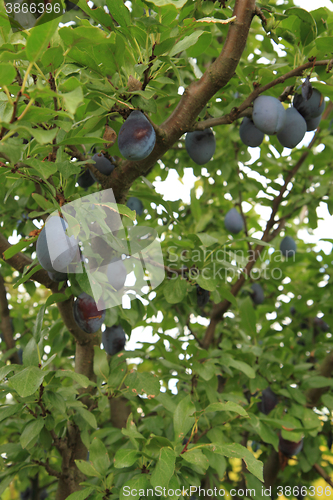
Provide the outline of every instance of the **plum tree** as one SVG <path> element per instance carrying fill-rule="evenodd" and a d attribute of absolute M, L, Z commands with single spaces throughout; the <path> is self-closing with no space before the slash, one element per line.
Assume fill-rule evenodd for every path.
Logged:
<path fill-rule="evenodd" d="M 264 301 L 264 291 L 262 287 L 259 283 L 253 283 L 251 286 L 252 291 L 251 296 L 252 299 L 254 303 L 258 305 L 263 303 Z"/>
<path fill-rule="evenodd" d="M 88 168 L 86 169 L 82 168 L 80 173 L 77 179 L 79 186 L 85 189 L 87 189 L 95 183 L 95 180 L 92 175 L 89 169 Z"/>
<path fill-rule="evenodd" d="M 124 329 L 119 325 L 115 325 L 111 327 L 107 327 L 102 333 L 102 341 L 104 349 L 108 355 L 112 356 L 118 353 L 123 350 L 126 342 L 126 337 Z"/>
<path fill-rule="evenodd" d="M 83 291 L 76 299 L 73 304 L 73 314 L 75 321 L 80 328 L 87 333 L 91 334 L 97 332 L 100 328 L 105 318 L 106 313 L 104 309 L 99 309 L 95 301 L 91 296 L 84 292 Z M 103 307 L 102 299 L 98 304 Z"/>
<path fill-rule="evenodd" d="M 316 89 L 313 89 L 311 97 L 307 100 L 302 94 L 294 94 L 293 105 L 302 116 L 307 120 L 313 119 L 320 116 L 323 112 L 325 108 L 325 103 L 323 95 Z"/>
<path fill-rule="evenodd" d="M 322 116 L 323 115 L 319 115 L 318 117 L 307 119 L 309 120 L 306 120 L 307 127 L 307 131 L 311 131 L 315 130 L 319 126 Z"/>
<path fill-rule="evenodd" d="M 269 135 L 273 135 L 281 131 L 284 125 L 285 121 L 285 109 L 279 100 L 271 96 L 261 95 L 254 100 L 253 106 L 252 119 L 256 127 L 265 134 Z"/>
<path fill-rule="evenodd" d="M 264 138 L 264 133 L 256 127 L 251 119 L 245 116 L 240 126 L 239 131 L 240 138 L 245 145 L 251 147 L 255 147 L 259 146 L 262 142 Z"/>
<path fill-rule="evenodd" d="M 296 244 L 293 238 L 289 236 L 285 236 L 282 240 L 280 244 L 280 250 L 281 252 L 286 258 L 295 256 L 296 250 Z"/>
<path fill-rule="evenodd" d="M 121 127 L 118 136 L 118 146 L 121 154 L 128 160 L 142 160 L 148 157 L 154 148 L 156 140 L 156 134 L 152 125 L 142 112 L 138 110 L 133 110 Z"/>
<path fill-rule="evenodd" d="M 105 157 L 103 153 L 97 153 L 93 155 L 92 159 L 95 163 L 95 166 L 98 171 L 105 175 L 110 175 L 114 169 L 115 165 L 111 163 L 109 159 Z M 97 180 L 93 175 L 94 174 L 91 174 L 94 179 Z"/>
<path fill-rule="evenodd" d="M 127 201 L 126 206 L 132 210 L 135 210 L 137 214 L 137 215 L 141 216 L 143 214 L 144 208 L 143 203 L 138 198 L 134 197 L 130 197 Z"/>
<path fill-rule="evenodd" d="M 204 307 L 208 302 L 210 297 L 210 293 L 209 291 L 204 289 L 197 284 L 196 284 L 197 304 L 200 307 Z"/>
<path fill-rule="evenodd" d="M 56 282 L 61 282 L 65 280 L 67 280 L 67 273 L 57 272 L 59 271 L 52 272 L 48 271 L 48 276 L 49 274 L 50 279 Z"/>
<path fill-rule="evenodd" d="M 268 387 L 262 391 L 262 396 L 261 400 L 258 404 L 258 410 L 266 415 L 267 415 L 273 410 L 278 403 L 279 401 L 277 395 L 272 391 L 270 387 Z"/>
<path fill-rule="evenodd" d="M 211 128 L 206 129 L 202 131 L 187 132 L 185 139 L 185 145 L 187 152 L 190 157 L 196 164 L 201 165 L 205 164 L 211 159 L 215 152 L 216 146 L 216 140 L 213 132 Z"/>
<path fill-rule="evenodd" d="M 284 125 L 281 130 L 277 134 L 277 138 L 281 145 L 287 148 L 293 149 L 303 139 L 307 129 L 307 124 L 305 120 L 301 114 L 293 107 L 288 107 L 285 112 L 285 121 Z"/>
<path fill-rule="evenodd" d="M 278 447 L 280 452 L 284 454 L 285 456 L 290 457 L 296 455 L 302 450 L 303 446 L 303 437 L 300 441 L 296 442 L 291 441 L 284 438 L 283 438 L 281 434 L 279 436 L 279 442 Z"/>
<path fill-rule="evenodd" d="M 243 228 L 244 226 L 244 222 L 242 217 L 240 213 L 235 208 L 231 208 L 225 216 L 224 223 L 227 230 L 234 234 L 238 234 Z"/>
<path fill-rule="evenodd" d="M 39 262 L 44 269 L 50 272 L 64 272 L 69 264 L 73 261 L 77 254 L 78 247 L 76 238 L 73 236 L 67 236 L 66 231 L 68 225 L 64 219 L 58 216 L 54 216 L 49 218 L 39 235 L 36 246 L 37 257 Z"/>
<path fill-rule="evenodd" d="M 109 284 L 116 290 L 118 291 L 123 288 L 126 280 L 127 275 L 127 271 L 125 266 L 122 260 L 118 258 L 113 258 L 109 264 L 108 264 L 106 272 Z"/>

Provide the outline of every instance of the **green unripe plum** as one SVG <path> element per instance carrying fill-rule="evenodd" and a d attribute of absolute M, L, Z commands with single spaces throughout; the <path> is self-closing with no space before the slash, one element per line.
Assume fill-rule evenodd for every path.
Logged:
<path fill-rule="evenodd" d="M 262 95 L 255 99 L 253 106 L 252 119 L 256 127 L 265 134 L 269 135 L 273 135 L 281 131 L 284 125 L 285 121 L 285 110 L 283 106 L 280 101 L 276 98 L 271 96 Z"/>
<path fill-rule="evenodd" d="M 264 138 L 264 133 L 258 129 L 250 118 L 244 117 L 239 129 L 239 133 L 241 141 L 247 146 L 252 147 L 258 147 L 262 142 Z"/>
<path fill-rule="evenodd" d="M 185 141 L 186 150 L 190 157 L 196 164 L 201 165 L 206 164 L 212 157 L 215 152 L 216 145 L 216 141 L 212 129 L 208 128 L 202 131 L 187 132 L 186 136 Z"/>
<path fill-rule="evenodd" d="M 293 107 L 289 107 L 285 112 L 286 119 L 283 127 L 281 131 L 277 134 L 277 138 L 281 145 L 287 148 L 293 149 L 303 139 L 307 129 L 307 124 L 305 120 L 301 114 Z"/>
<path fill-rule="evenodd" d="M 225 217 L 224 223 L 227 230 L 234 234 L 238 234 L 243 228 L 244 226 L 244 222 L 242 217 L 238 211 L 234 208 L 230 209 L 232 210 L 229 210 Z"/>

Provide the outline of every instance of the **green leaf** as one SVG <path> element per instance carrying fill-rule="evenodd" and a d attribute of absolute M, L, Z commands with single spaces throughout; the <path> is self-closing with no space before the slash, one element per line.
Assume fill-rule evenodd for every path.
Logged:
<path fill-rule="evenodd" d="M 214 445 L 214 451 L 228 457 L 232 457 L 239 458 L 243 459 L 245 463 L 248 470 L 261 481 L 263 482 L 263 463 L 255 458 L 251 452 L 246 448 L 239 444 L 236 443 L 232 444 Z"/>
<path fill-rule="evenodd" d="M 218 243 L 218 240 L 212 236 L 206 233 L 197 233 L 197 235 L 200 240 L 205 247 L 208 247 L 214 244 Z"/>
<path fill-rule="evenodd" d="M 119 500 L 128 500 L 128 496 L 127 492 L 130 492 L 130 500 L 139 500 L 142 496 L 140 492 L 141 491 L 151 487 L 149 480 L 146 474 L 140 474 L 133 477 L 123 485 L 120 491 Z"/>
<path fill-rule="evenodd" d="M 180 9 L 186 4 L 187 0 L 150 0 L 150 2 L 159 7 L 162 7 L 166 5 L 172 5 L 178 9 Z"/>
<path fill-rule="evenodd" d="M 241 371 L 250 378 L 255 378 L 256 374 L 256 373 L 252 367 L 251 367 L 246 363 L 245 362 L 233 359 L 230 358 L 229 363 L 228 361 L 228 366 L 231 366 L 236 369 Z"/>
<path fill-rule="evenodd" d="M 41 419 L 33 419 L 35 420 L 29 422 L 25 427 L 20 437 L 20 441 L 22 448 L 26 448 L 29 447 L 29 444 L 34 444 L 36 438 L 37 438 L 41 431 L 44 426 L 44 420 L 40 418 Z"/>
<path fill-rule="evenodd" d="M 3 254 L 5 260 L 9 259 L 18 253 L 22 250 L 30 246 L 30 244 L 37 240 L 37 236 L 36 238 L 32 238 L 27 241 L 26 239 L 22 239 L 16 244 L 9 247 Z"/>
<path fill-rule="evenodd" d="M 53 211 L 55 207 L 54 204 L 45 199 L 44 197 L 36 193 L 32 193 L 32 195 L 31 195 L 33 198 L 42 209 L 46 211 Z"/>
<path fill-rule="evenodd" d="M 243 407 L 236 403 L 230 402 L 223 403 L 217 402 L 218 403 L 213 403 L 206 407 L 204 411 L 206 412 L 227 411 L 234 412 L 238 414 L 243 416 L 248 417 L 248 413 L 245 411 Z"/>
<path fill-rule="evenodd" d="M 163 447 L 160 451 L 158 460 L 155 468 L 152 473 L 151 478 L 151 482 L 152 486 L 156 488 L 158 486 L 167 488 L 170 480 L 174 473 L 176 457 L 176 453 L 171 448 L 167 447 Z"/>
<path fill-rule="evenodd" d="M 121 27 L 125 27 L 129 25 L 131 22 L 130 12 L 123 2 L 116 2 L 113 0 L 106 0 L 106 4 L 112 16 Z"/>
<path fill-rule="evenodd" d="M 185 298 L 187 291 L 187 281 L 178 276 L 176 279 L 170 279 L 164 287 L 163 292 L 166 299 L 169 304 L 175 304 L 181 302 Z"/>
<path fill-rule="evenodd" d="M 60 303 L 65 301 L 69 299 L 68 298 L 67 296 L 61 293 L 55 293 L 51 295 L 50 295 L 47 300 L 45 304 L 46 309 L 47 307 L 56 303 Z"/>
<path fill-rule="evenodd" d="M 95 416 L 89 411 L 83 408 L 77 408 L 77 413 L 92 427 L 96 429 L 97 427 L 97 422 Z"/>
<path fill-rule="evenodd" d="M 19 396 L 24 398 L 32 395 L 38 389 L 42 382 L 45 374 L 38 368 L 34 366 L 29 366 L 9 379 L 8 383 L 10 387 L 14 389 L 19 395 Z"/>
<path fill-rule="evenodd" d="M 96 385 L 95 382 L 89 380 L 89 378 L 84 375 L 68 370 L 60 370 L 55 373 L 55 377 L 68 377 L 72 379 L 78 383 L 82 387 L 86 388 L 90 385 Z"/>
<path fill-rule="evenodd" d="M 198 30 L 185 37 L 174 46 L 169 53 L 170 58 L 171 57 L 185 50 L 193 45 L 197 42 L 199 38 L 204 32 L 199 30 Z"/>
<path fill-rule="evenodd" d="M 66 415 L 66 404 L 65 400 L 61 394 L 53 391 L 48 390 L 44 392 L 44 396 L 43 397 L 48 406 L 50 405 L 51 406 L 58 411 L 63 414 Z"/>
<path fill-rule="evenodd" d="M 243 300 L 239 300 L 238 302 L 241 319 L 241 325 L 245 332 L 252 337 L 256 335 L 256 313 L 253 306 L 252 301 L 249 296 Z"/>
<path fill-rule="evenodd" d="M 43 320 L 46 307 L 46 305 L 42 305 L 44 306 L 41 306 L 37 314 L 37 316 L 34 327 L 33 332 L 34 337 L 37 344 L 38 344 L 41 338 L 42 327 L 43 325 Z"/>
<path fill-rule="evenodd" d="M 48 21 L 47 23 L 36 26 L 29 31 L 29 35 L 27 40 L 26 49 L 26 53 L 30 62 L 35 62 L 41 57 L 42 57 L 53 35 L 58 27 L 59 21 L 56 17 L 55 19 Z"/>
<path fill-rule="evenodd" d="M 94 362 L 93 367 L 95 375 L 96 375 L 102 378 L 102 379 L 106 380 L 108 379 L 109 371 L 109 366 L 107 358 L 107 354 L 103 348 L 103 350 L 98 346 L 94 346 Z"/>
<path fill-rule="evenodd" d="M 110 466 L 110 461 L 108 453 L 106 448 L 102 441 L 96 437 L 94 437 L 91 444 L 89 448 L 89 459 L 93 464 L 96 470 L 104 476 L 107 474 L 108 469 Z"/>
<path fill-rule="evenodd" d="M 159 394 L 160 390 L 160 385 L 159 378 L 155 375 L 151 373 L 147 372 L 139 372 L 135 370 L 129 373 L 126 379 L 125 384 L 129 389 L 132 393 L 138 395 L 147 394 L 148 399 L 153 398 Z"/>
<path fill-rule="evenodd" d="M 192 427 L 195 421 L 193 416 L 192 416 L 195 411 L 195 407 L 191 400 L 190 395 L 188 395 L 180 401 L 177 406 L 173 415 L 174 431 L 175 440 L 178 441 L 183 439 L 187 433 Z"/>
<path fill-rule="evenodd" d="M 0 85 L 2 86 L 6 86 L 11 85 L 16 76 L 16 72 L 14 67 L 12 64 L 4 63 L 0 63 Z"/>
<path fill-rule="evenodd" d="M 121 468 L 131 467 L 137 460 L 137 459 L 140 455 L 138 451 L 137 450 L 129 449 L 121 449 L 116 452 L 114 459 L 114 467 L 116 468 L 123 469 Z"/>
<path fill-rule="evenodd" d="M 207 458 L 202 452 L 202 450 L 196 449 L 194 450 L 189 450 L 182 454 L 181 456 L 185 461 L 190 463 L 195 466 L 199 467 L 200 469 L 207 470 L 209 466 L 209 462 Z"/>
<path fill-rule="evenodd" d="M 67 500 L 84 500 L 95 491 L 95 488 L 86 486 L 85 485 L 84 489 L 75 492 L 71 494 L 67 497 Z"/>
<path fill-rule="evenodd" d="M 84 460 L 75 460 L 75 462 L 78 468 L 81 472 L 87 476 L 90 476 L 102 478 L 102 476 L 95 468 L 91 463 Z"/>
<path fill-rule="evenodd" d="M 78 87 L 72 91 L 61 96 L 63 100 L 65 109 L 70 113 L 74 115 L 78 107 L 83 101 L 83 92 L 81 87 Z"/>
<path fill-rule="evenodd" d="M 32 337 L 27 344 L 23 350 L 23 364 L 26 366 L 37 366 L 38 368 L 39 360 L 37 346 L 35 339 Z"/>
<path fill-rule="evenodd" d="M 18 416 L 20 415 L 20 411 L 23 407 L 23 403 L 17 403 L 19 404 L 14 404 L 0 407 L 0 422 L 10 417 L 11 416 L 16 414 Z"/>

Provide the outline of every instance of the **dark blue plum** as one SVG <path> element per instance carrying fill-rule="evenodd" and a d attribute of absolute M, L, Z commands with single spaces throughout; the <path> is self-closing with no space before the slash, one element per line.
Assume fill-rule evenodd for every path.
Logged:
<path fill-rule="evenodd" d="M 29 487 L 27 487 L 25 491 L 21 492 L 20 491 L 20 496 L 21 500 L 30 500 L 32 492 L 31 493 L 31 488 Z"/>
<path fill-rule="evenodd" d="M 91 296 L 84 292 L 78 296 L 74 302 L 73 307 L 73 314 L 75 321 L 80 328 L 87 333 L 91 334 L 97 332 L 100 328 L 105 318 L 105 310 L 103 309 L 99 310 L 95 301 Z M 103 307 L 104 305 L 100 298 L 99 306 Z"/>
<path fill-rule="evenodd" d="M 296 250 L 296 244 L 293 238 L 289 236 L 285 236 L 287 237 L 284 237 L 280 244 L 280 250 L 281 252 L 286 258 L 295 256 Z"/>
<path fill-rule="evenodd" d="M 262 142 L 264 138 L 264 133 L 258 129 L 250 118 L 244 117 L 239 129 L 239 133 L 241 141 L 247 146 L 252 147 L 258 147 Z"/>
<path fill-rule="evenodd" d="M 253 283 L 251 286 L 252 291 L 251 293 L 251 297 L 254 303 L 258 305 L 263 303 L 264 301 L 264 291 L 260 284 L 258 283 Z"/>
<path fill-rule="evenodd" d="M 200 307 L 204 307 L 208 302 L 210 297 L 210 293 L 209 291 L 202 288 L 197 284 L 196 285 L 197 301 L 197 305 Z"/>
<path fill-rule="evenodd" d="M 122 126 L 118 135 L 118 145 L 120 153 L 128 160 L 142 160 L 149 156 L 154 148 L 156 141 L 156 134 L 153 127 L 149 121 L 141 111 L 136 110 L 131 113 Z"/>
<path fill-rule="evenodd" d="M 322 116 L 322 115 L 317 116 L 319 117 L 313 118 L 306 120 L 307 127 L 307 131 L 312 131 L 317 129 L 320 123 Z"/>
<path fill-rule="evenodd" d="M 315 317 L 313 321 L 314 327 L 316 332 L 319 333 L 319 331 L 326 333 L 330 331 L 330 327 L 322 318 L 316 317 Z"/>
<path fill-rule="evenodd" d="M 303 438 L 298 442 L 293 442 L 286 439 L 284 439 L 280 434 L 279 439 L 279 446 L 278 444 L 279 451 L 281 451 L 285 456 L 290 457 L 296 455 L 302 450 L 303 446 Z"/>
<path fill-rule="evenodd" d="M 51 280 L 57 282 L 61 282 L 67 280 L 67 273 L 55 272 L 49 272 L 48 270 L 48 274 Z"/>
<path fill-rule="evenodd" d="M 77 242 L 74 236 L 68 237 L 66 233 L 67 224 L 62 217 L 55 216 L 48 219 L 45 225 L 40 233 L 37 241 L 36 250 L 38 260 L 41 266 L 46 270 L 50 272 L 64 272 L 69 264 L 73 261 L 77 254 L 78 249 Z"/>
<path fill-rule="evenodd" d="M 95 183 L 95 179 L 93 178 L 89 169 L 87 168 L 86 170 L 84 169 L 81 170 L 80 174 L 77 179 L 79 186 L 85 189 L 87 189 Z"/>
<path fill-rule="evenodd" d="M 267 387 L 266 389 L 262 391 L 262 396 L 261 400 L 258 404 L 258 410 L 266 415 L 267 415 L 273 410 L 278 403 L 279 401 L 277 395 L 269 388 L 271 387 Z"/>
<path fill-rule="evenodd" d="M 230 232 L 234 234 L 238 234 L 243 228 L 244 226 L 244 222 L 242 217 L 238 211 L 234 208 L 230 209 L 232 210 L 229 210 L 225 217 L 224 221 L 226 229 Z"/>
<path fill-rule="evenodd" d="M 277 138 L 281 145 L 287 148 L 291 149 L 301 142 L 302 138 L 303 139 L 307 129 L 307 125 L 305 120 L 301 114 L 293 107 L 289 107 L 285 112 L 286 119 L 283 128 L 277 134 Z"/>
<path fill-rule="evenodd" d="M 312 95 L 311 95 L 310 99 L 306 100 L 301 94 L 294 94 L 293 105 L 297 110 L 304 118 L 306 120 L 308 120 L 319 117 L 323 112 L 325 108 L 325 103 L 323 95 L 316 89 L 313 89 Z"/>
<path fill-rule="evenodd" d="M 269 135 L 273 135 L 279 132 L 283 128 L 285 121 L 285 110 L 283 106 L 280 101 L 276 98 L 271 96 L 262 95 L 255 99 L 253 106 L 252 119 L 256 127 L 265 134 Z"/>
<path fill-rule="evenodd" d="M 19 348 L 18 351 L 17 351 L 20 364 L 23 364 L 23 352 L 22 348 Z"/>
<path fill-rule="evenodd" d="M 111 174 L 115 167 L 115 165 L 110 162 L 110 160 L 105 157 L 103 153 L 96 153 L 91 159 L 95 162 L 95 166 L 98 171 L 107 176 Z M 92 175 L 94 178 L 93 174 Z"/>
<path fill-rule="evenodd" d="M 104 349 L 108 355 L 112 356 L 118 353 L 123 350 L 126 342 L 126 338 L 125 333 L 123 329 L 120 325 L 114 325 L 114 326 L 106 328 L 102 335 L 102 341 Z"/>
<path fill-rule="evenodd" d="M 130 197 L 127 201 L 126 206 L 132 210 L 136 211 L 137 215 L 141 216 L 143 214 L 144 208 L 142 201 L 135 197 Z"/>
<path fill-rule="evenodd" d="M 216 141 L 212 129 L 208 128 L 206 130 L 200 131 L 189 132 L 186 134 L 185 141 L 186 150 L 190 157 L 196 164 L 201 165 L 205 164 L 211 159 L 215 152 L 216 146 Z"/>
<path fill-rule="evenodd" d="M 125 283 L 127 275 L 127 271 L 125 266 L 121 259 L 115 258 L 108 264 L 106 272 L 109 284 L 117 291 L 122 289 Z"/>

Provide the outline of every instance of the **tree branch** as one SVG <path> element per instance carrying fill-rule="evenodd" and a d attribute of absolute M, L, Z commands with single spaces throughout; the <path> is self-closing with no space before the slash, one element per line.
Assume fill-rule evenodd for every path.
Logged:
<path fill-rule="evenodd" d="M 8 350 L 15 348 L 15 342 L 13 334 L 13 330 L 11 321 L 10 312 L 8 305 L 7 297 L 7 293 L 4 280 L 2 275 L 0 273 L 0 306 L 1 324 L 1 328 L 3 339 L 5 342 Z M 14 352 L 10 357 L 11 363 L 20 364 L 18 353 Z"/>

